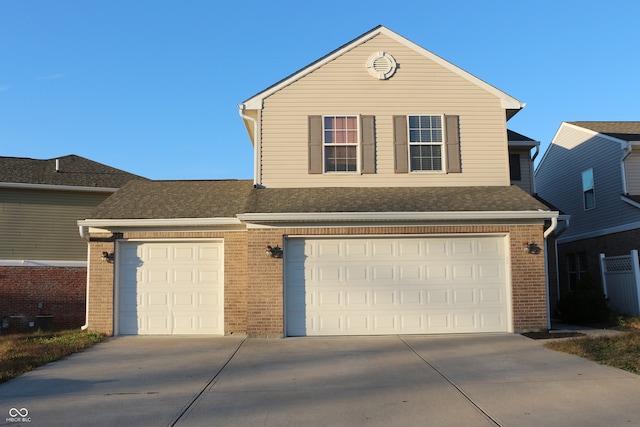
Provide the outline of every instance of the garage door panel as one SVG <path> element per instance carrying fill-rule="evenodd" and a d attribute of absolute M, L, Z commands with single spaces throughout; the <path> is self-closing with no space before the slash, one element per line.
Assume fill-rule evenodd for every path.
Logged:
<path fill-rule="evenodd" d="M 370 299 L 369 292 L 365 290 L 351 290 L 349 291 L 345 291 L 345 302 L 348 307 L 365 307 L 370 305 Z"/>
<path fill-rule="evenodd" d="M 505 237 L 455 237 L 427 238 L 414 237 L 334 238 L 291 238 L 286 242 L 285 273 L 285 294 L 287 335 L 332 335 L 437 333 L 468 332 L 498 332 L 508 330 Z"/>
<path fill-rule="evenodd" d="M 376 283 L 377 282 L 386 282 L 395 280 L 395 269 L 393 265 L 374 265 L 372 268 L 372 282 Z"/>
<path fill-rule="evenodd" d="M 332 283 L 342 280 L 341 269 L 339 266 L 321 266 L 318 267 L 316 276 L 319 283 L 323 282 L 327 282 Z"/>
<path fill-rule="evenodd" d="M 365 281 L 365 282 L 369 279 L 370 275 L 369 270 L 366 265 L 354 265 L 352 266 L 345 266 L 344 271 L 345 269 L 345 279 L 350 282 L 357 281 Z"/>
<path fill-rule="evenodd" d="M 170 252 L 171 247 L 152 246 L 152 247 L 147 248 L 147 252 L 145 258 L 145 262 L 156 263 L 161 262 L 163 263 L 169 261 L 171 257 L 170 255 L 171 251 Z"/>
<path fill-rule="evenodd" d="M 119 242 L 118 272 L 118 305 L 119 334 L 222 334 L 224 330 L 223 305 L 223 275 L 222 242 L 154 242 Z"/>
<path fill-rule="evenodd" d="M 318 309 L 327 309 L 327 310 L 340 308 L 343 304 L 342 299 L 342 292 L 339 290 L 327 290 L 325 291 L 320 291 L 317 293 Z"/>
<path fill-rule="evenodd" d="M 376 289 L 372 291 L 372 303 L 376 308 L 383 309 L 387 309 L 389 305 L 396 305 L 396 290 L 380 290 Z"/>
<path fill-rule="evenodd" d="M 483 305 L 494 304 L 501 307 L 505 304 L 504 294 L 501 290 L 493 288 L 482 288 L 478 290 L 479 292 L 479 302 L 483 304 Z"/>
<path fill-rule="evenodd" d="M 450 290 L 447 288 L 440 288 L 430 287 L 425 290 L 426 294 L 426 301 L 429 307 L 432 307 L 437 309 L 439 305 L 449 306 L 450 296 Z"/>

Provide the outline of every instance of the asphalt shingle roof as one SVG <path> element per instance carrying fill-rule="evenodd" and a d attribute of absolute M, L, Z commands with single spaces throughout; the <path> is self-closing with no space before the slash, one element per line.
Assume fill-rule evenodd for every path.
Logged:
<path fill-rule="evenodd" d="M 247 199 L 253 188 L 253 181 L 248 180 L 172 181 L 151 181 L 137 180 L 128 183 L 107 199 L 92 212 L 89 218 L 98 219 L 154 219 L 177 218 L 228 218 L 244 212 Z"/>
<path fill-rule="evenodd" d="M 219 181 L 131 181 L 94 210 L 90 219 L 152 219 L 175 218 L 215 218 L 232 217 L 244 213 L 331 213 L 354 212 L 428 212 L 467 211 L 525 211 L 550 210 L 547 206 L 517 187 L 404 187 L 364 188 L 360 187 L 322 188 L 271 188 L 255 189 L 251 180 L 223 180 Z"/>
<path fill-rule="evenodd" d="M 603 121 L 601 122 L 597 121 L 578 121 L 574 122 L 569 122 L 570 124 L 581 127 L 603 134 L 626 141 L 640 141 L 640 122 L 636 121 Z"/>
<path fill-rule="evenodd" d="M 133 179 L 146 179 L 139 176 L 75 155 L 69 155 L 56 158 L 43 160 L 27 158 L 7 157 L 0 157 L 0 182 L 10 183 L 75 186 L 111 188 L 118 188 Z M 60 169 L 56 172 L 56 159 L 59 160 Z"/>
<path fill-rule="evenodd" d="M 266 213 L 331 212 L 436 212 L 459 211 L 501 211 L 548 210 L 546 206 L 516 186 L 508 187 L 394 187 L 372 188 L 353 187 L 339 188 L 282 188 L 257 190 L 253 192 L 247 206 L 247 213 Z"/>

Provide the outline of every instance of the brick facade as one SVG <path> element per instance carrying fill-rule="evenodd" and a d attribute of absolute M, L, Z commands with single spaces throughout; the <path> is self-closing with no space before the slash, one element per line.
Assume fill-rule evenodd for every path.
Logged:
<path fill-rule="evenodd" d="M 86 268 L 80 267 L 21 266 L 0 267 L 0 319 L 3 319 L 5 326 L 1 332 L 20 332 L 39 328 L 46 329 L 57 329 L 80 328 L 85 322 L 86 292 Z"/>
<path fill-rule="evenodd" d="M 534 242 L 543 248 L 543 225 L 505 225 L 501 226 L 409 226 L 387 227 L 250 228 L 246 231 L 183 233 L 125 233 L 123 237 L 141 239 L 198 238 L 222 238 L 224 242 L 224 255 L 225 335 L 239 334 L 257 337 L 283 337 L 285 328 L 284 321 L 284 260 L 265 256 L 266 245 L 284 247 L 284 237 L 315 235 L 329 236 L 388 235 L 419 235 L 426 236 L 460 234 L 505 234 L 509 236 L 511 269 L 513 328 L 516 332 L 547 329 L 546 287 L 544 253 L 534 254 L 523 251 L 523 243 Z M 113 303 L 114 265 L 99 260 L 103 251 L 113 252 L 114 243 L 106 241 L 91 241 L 91 256 L 89 314 L 89 327 L 113 334 Z"/>

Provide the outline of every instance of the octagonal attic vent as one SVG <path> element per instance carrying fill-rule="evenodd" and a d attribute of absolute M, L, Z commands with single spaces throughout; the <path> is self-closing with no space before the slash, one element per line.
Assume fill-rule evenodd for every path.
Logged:
<path fill-rule="evenodd" d="M 367 71 L 374 77 L 383 80 L 390 78 L 395 73 L 397 66 L 395 59 L 389 54 L 383 51 L 379 51 L 370 56 L 367 62 Z"/>

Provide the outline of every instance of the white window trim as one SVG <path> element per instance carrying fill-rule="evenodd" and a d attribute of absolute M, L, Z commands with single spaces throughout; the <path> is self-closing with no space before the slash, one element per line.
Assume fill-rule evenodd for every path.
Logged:
<path fill-rule="evenodd" d="M 593 168 L 589 168 L 582 171 L 581 175 L 582 195 L 582 199 L 583 207 L 584 211 L 588 211 L 596 208 L 595 185 L 595 177 Z M 588 190 L 584 190 L 584 173 L 591 171 L 591 177 L 592 185 L 591 189 L 593 193 L 593 207 L 586 207 L 586 199 L 585 195 Z"/>
<path fill-rule="evenodd" d="M 407 114 L 406 118 L 407 122 L 407 147 L 408 165 L 409 173 L 424 174 L 446 174 L 446 128 L 445 115 L 436 113 L 422 113 L 418 114 Z M 409 118 L 414 116 L 438 116 L 441 118 L 442 130 L 442 140 L 439 144 L 441 147 L 441 170 L 412 170 L 411 165 L 411 145 L 438 145 L 438 143 L 411 143 L 410 132 Z"/>
<path fill-rule="evenodd" d="M 322 115 L 322 160 L 323 174 L 336 175 L 357 175 L 362 173 L 361 170 L 362 155 L 361 150 L 361 114 L 328 114 L 326 115 Z M 355 117 L 356 119 L 357 132 L 356 141 L 356 171 L 327 171 L 325 150 L 327 146 L 325 139 L 325 117 Z M 329 144 L 329 146 L 336 146 L 336 144 Z"/>

